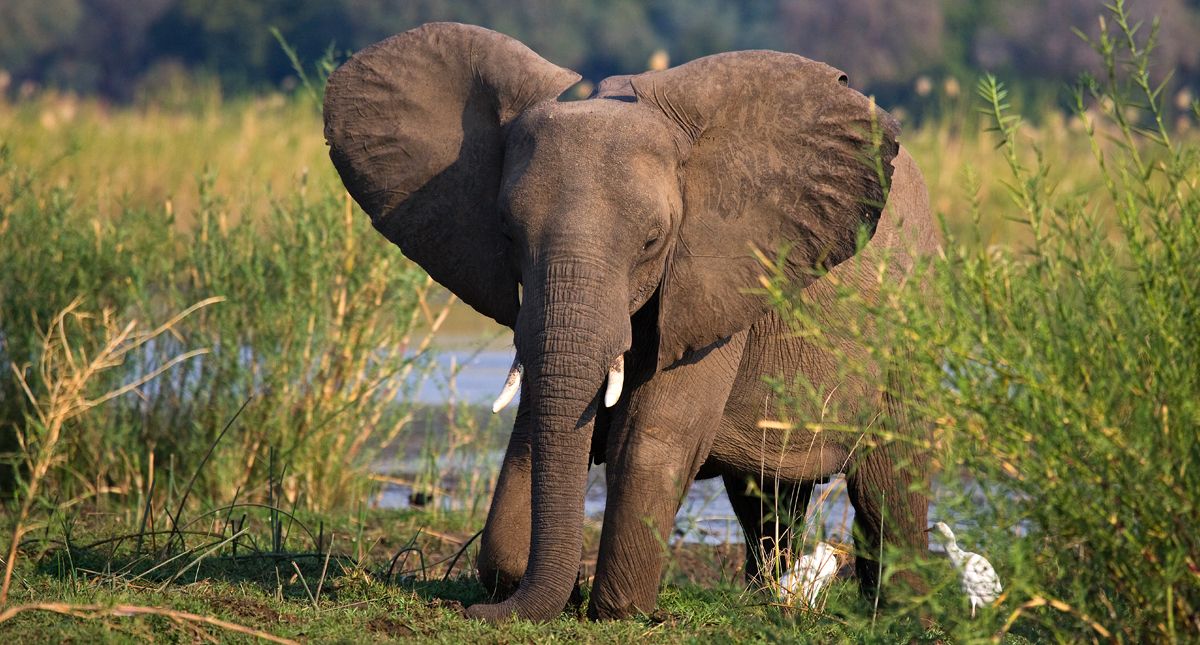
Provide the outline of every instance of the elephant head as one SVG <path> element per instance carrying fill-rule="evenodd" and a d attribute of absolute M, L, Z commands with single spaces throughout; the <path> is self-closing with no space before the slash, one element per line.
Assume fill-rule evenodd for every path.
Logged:
<path fill-rule="evenodd" d="M 855 253 L 863 230 L 870 234 L 879 218 L 896 145 L 896 122 L 851 88 L 838 70 L 798 56 L 760 50 L 709 56 L 669 70 L 607 79 L 589 101 L 557 101 L 580 77 L 543 59 L 515 40 L 479 27 L 435 22 L 393 37 L 359 52 L 330 77 L 324 100 L 325 131 L 331 157 L 347 188 L 382 234 L 474 309 L 512 328 L 535 430 L 532 437 L 532 524 L 529 562 L 517 592 L 502 604 L 471 607 L 475 616 L 545 618 L 562 611 L 574 583 L 582 545 L 583 501 L 593 420 L 606 374 L 631 347 L 631 315 L 649 305 L 658 307 L 654 369 L 662 369 L 751 325 L 768 307 L 753 291 L 763 271 L 753 251 L 785 249 L 785 273 L 802 285 Z"/>

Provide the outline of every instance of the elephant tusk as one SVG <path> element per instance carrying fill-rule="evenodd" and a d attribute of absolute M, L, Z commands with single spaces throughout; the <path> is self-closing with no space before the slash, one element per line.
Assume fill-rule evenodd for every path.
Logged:
<path fill-rule="evenodd" d="M 604 401 L 605 407 L 613 407 L 619 399 L 622 391 L 624 378 L 624 360 L 623 355 L 619 355 L 614 361 L 609 369 Z"/>
<path fill-rule="evenodd" d="M 492 411 L 494 414 L 499 412 L 509 404 L 516 394 L 519 388 L 523 369 L 518 357 L 514 357 L 513 361 L 501 392 L 492 405 Z"/>

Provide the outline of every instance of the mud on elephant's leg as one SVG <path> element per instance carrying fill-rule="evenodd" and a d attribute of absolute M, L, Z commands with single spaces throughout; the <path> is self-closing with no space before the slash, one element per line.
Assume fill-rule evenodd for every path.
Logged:
<path fill-rule="evenodd" d="M 768 582 L 763 576 L 764 568 L 776 579 L 791 566 L 794 552 L 802 540 L 805 516 L 813 488 L 813 482 L 792 483 L 769 478 L 764 479 L 758 474 L 742 474 L 724 473 L 723 479 L 730 502 L 742 528 L 746 546 L 745 577 L 747 584 L 756 590 L 767 586 Z"/>
<path fill-rule="evenodd" d="M 476 566 L 479 579 L 491 595 L 498 600 L 506 598 L 516 590 L 525 571 L 530 547 L 531 515 L 531 468 L 530 435 L 531 417 L 528 403 L 522 399 L 500 473 L 481 540 Z"/>
<path fill-rule="evenodd" d="M 593 619 L 619 618 L 652 611 L 656 604 L 664 557 L 663 548 L 674 526 L 674 519 L 683 498 L 707 456 L 735 375 L 745 339 L 744 332 L 703 354 L 654 375 L 651 379 L 636 386 L 626 409 L 629 413 L 615 418 L 608 440 L 606 475 L 608 492 L 598 563 L 588 614 Z"/>

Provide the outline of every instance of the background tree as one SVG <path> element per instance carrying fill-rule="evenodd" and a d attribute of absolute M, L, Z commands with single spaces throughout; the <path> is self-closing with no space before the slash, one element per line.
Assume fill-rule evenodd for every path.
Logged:
<path fill-rule="evenodd" d="M 1029 88 L 1058 88 L 1080 69 L 1096 69 L 1098 58 L 1084 42 L 1069 35 L 1072 27 L 1097 34 L 1096 15 L 1104 11 L 1099 0 L 321 0 L 7 0 L 0 2 L 0 66 L 14 77 L 13 90 L 24 80 L 125 101 L 138 95 L 138 87 L 163 78 L 216 77 L 226 92 L 256 91 L 280 84 L 294 72 L 269 30 L 275 26 L 304 60 L 316 60 L 332 43 L 339 52 L 351 51 L 427 21 L 450 20 L 483 25 L 515 36 L 552 61 L 576 70 L 593 82 L 612 74 L 643 71 L 654 51 L 665 51 L 672 65 L 723 50 L 766 48 L 797 52 L 846 69 L 856 87 L 871 91 L 890 104 L 913 103 L 914 80 L 955 75 L 966 84 L 983 69 L 999 72 Z M 1162 28 L 1155 60 L 1158 69 L 1176 69 L 1178 87 L 1200 84 L 1200 4 L 1192 0 L 1140 0 L 1133 9 L 1137 18 L 1162 17 Z"/>
<path fill-rule="evenodd" d="M 937 0 L 845 0 L 835 3 L 812 0 L 783 0 L 779 15 L 780 43 L 784 49 L 828 62 L 845 71 L 856 86 L 903 81 L 939 65 L 943 52 L 944 21 L 941 3 Z"/>

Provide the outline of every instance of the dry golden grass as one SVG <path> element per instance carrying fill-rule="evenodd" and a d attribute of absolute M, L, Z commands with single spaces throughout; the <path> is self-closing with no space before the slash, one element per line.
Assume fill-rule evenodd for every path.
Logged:
<path fill-rule="evenodd" d="M 70 186 L 81 203 L 94 204 L 102 217 L 128 206 L 161 209 L 168 202 L 179 226 L 188 227 L 198 204 L 198 177 L 207 170 L 216 173 L 212 189 L 226 199 L 229 219 L 269 216 L 271 201 L 304 186 L 337 187 L 337 178 L 327 157 L 319 111 L 309 100 L 286 98 L 279 94 L 225 101 L 213 98 L 186 109 L 118 108 L 95 100 L 48 94 L 20 103 L 0 102 L 0 141 L 8 145 L 16 165 L 39 172 L 41 185 Z M 1012 206 L 1000 182 L 991 180 L 1008 172 L 995 150 L 996 138 L 983 131 L 973 111 L 976 103 L 970 96 L 959 96 L 943 104 L 944 117 L 906 124 L 902 140 L 917 160 L 926 177 L 935 211 L 945 216 L 951 228 L 961 230 L 970 224 L 972 191 L 977 190 L 983 214 L 980 228 L 985 244 L 1002 244 L 1024 235 L 1001 215 Z M 1022 126 L 1021 135 L 1043 152 L 1060 191 L 1086 193 L 1100 188 L 1100 178 L 1086 162 L 1092 155 L 1081 121 L 1049 109 Z"/>
<path fill-rule="evenodd" d="M 112 215 L 125 205 L 158 209 L 169 203 L 180 225 L 190 226 L 189 216 L 198 209 L 197 179 L 208 169 L 216 173 L 213 189 L 234 206 L 230 217 L 267 215 L 272 193 L 281 195 L 296 189 L 300 181 L 333 182 L 337 179 L 327 158 L 320 117 L 311 103 L 289 99 L 277 94 L 223 103 L 214 102 L 190 109 L 118 108 L 93 99 L 51 94 L 21 103 L 0 102 L 0 143 L 7 145 L 17 166 L 40 173 L 41 186 L 70 186 L 80 202 L 95 206 L 101 215 Z"/>

